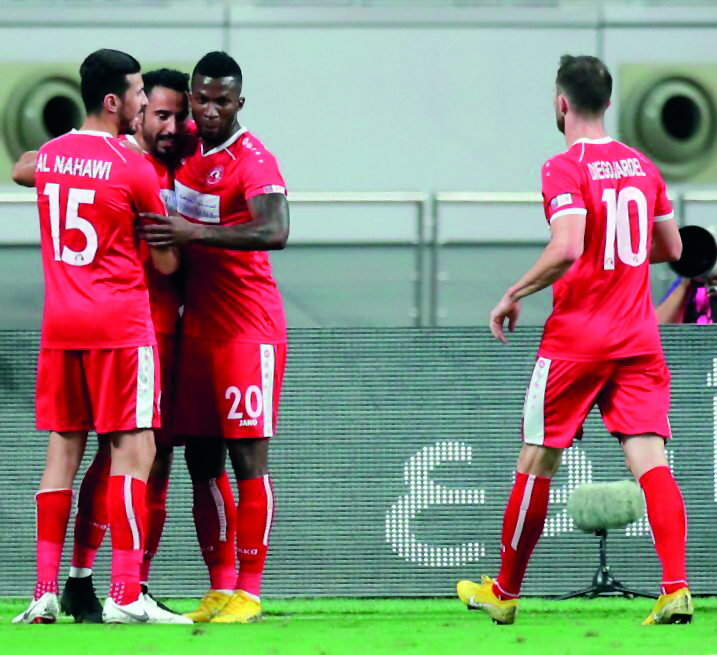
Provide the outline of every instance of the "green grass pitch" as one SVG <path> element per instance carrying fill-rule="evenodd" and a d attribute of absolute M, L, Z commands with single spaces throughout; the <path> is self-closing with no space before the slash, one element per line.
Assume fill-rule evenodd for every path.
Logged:
<path fill-rule="evenodd" d="M 11 625 L 11 619 L 27 607 L 25 601 L 0 601 L 0 651 L 5 655 L 178 655 L 183 653 L 245 655 L 268 655 L 449 654 L 468 655 L 489 654 L 600 655 L 617 654 L 638 655 L 717 655 L 717 598 L 695 599 L 696 615 L 692 625 L 643 627 L 639 624 L 651 609 L 652 601 L 609 599 L 561 602 L 524 598 L 517 623 L 512 626 L 494 626 L 483 613 L 467 611 L 457 600 L 444 599 L 388 600 L 347 599 L 265 600 L 265 620 L 254 625 L 136 626 L 111 626 L 75 625 L 64 621 L 55 625 Z M 194 606 L 193 601 L 169 602 L 174 609 L 186 611 Z"/>

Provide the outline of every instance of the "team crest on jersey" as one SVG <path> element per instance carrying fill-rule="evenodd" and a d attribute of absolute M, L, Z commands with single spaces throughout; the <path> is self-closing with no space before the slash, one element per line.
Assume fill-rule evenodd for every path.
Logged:
<path fill-rule="evenodd" d="M 211 185 L 217 184 L 223 178 L 224 170 L 223 166 L 219 165 L 221 166 L 217 166 L 210 171 L 207 176 L 207 183 Z"/>

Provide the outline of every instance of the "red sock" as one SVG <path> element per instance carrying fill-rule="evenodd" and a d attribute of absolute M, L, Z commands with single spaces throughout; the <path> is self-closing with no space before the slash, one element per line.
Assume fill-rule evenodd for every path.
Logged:
<path fill-rule="evenodd" d="M 107 494 L 111 461 L 111 457 L 99 450 L 86 472 L 80 487 L 74 533 L 74 546 L 72 560 L 72 567 L 92 569 L 97 552 L 100 547 L 108 527 L 109 519 L 107 504 Z"/>
<path fill-rule="evenodd" d="M 58 578 L 63 546 L 72 505 L 72 490 L 66 489 L 41 491 L 36 494 L 37 522 L 37 580 L 34 597 L 36 600 L 48 592 L 57 594 L 59 591 Z"/>
<path fill-rule="evenodd" d="M 648 517 L 657 553 L 662 564 L 663 573 L 662 584 L 662 593 L 668 594 L 688 586 L 686 572 L 686 541 L 687 523 L 685 507 L 681 492 L 669 468 L 663 466 L 652 469 L 643 475 L 639 481 L 645 495 Z"/>
<path fill-rule="evenodd" d="M 504 600 L 518 597 L 530 557 L 542 533 L 548 510 L 550 479 L 517 472 L 514 486 L 505 511 L 502 532 L 501 570 L 493 588 L 495 595 Z"/>
<path fill-rule="evenodd" d="M 231 484 L 227 475 L 224 471 L 218 478 L 193 482 L 193 514 L 198 540 L 202 555 L 209 572 L 211 590 L 233 590 L 236 583 L 236 567 L 234 547 L 236 531 L 236 518 L 234 508 L 234 499 Z"/>
<path fill-rule="evenodd" d="M 145 545 L 140 574 L 141 581 L 147 583 L 149 576 L 151 562 L 157 551 L 167 516 L 166 505 L 169 482 L 169 478 L 154 476 L 150 476 L 147 483 L 147 494 L 146 498 L 147 510 L 147 517 Z"/>
<path fill-rule="evenodd" d="M 274 510 L 274 499 L 270 476 L 265 474 L 263 477 L 239 481 L 239 499 L 237 507 L 237 523 L 236 546 L 239 569 L 236 588 L 256 596 L 260 595 L 262 577 L 266 560 Z"/>
<path fill-rule="evenodd" d="M 116 476 L 109 477 L 108 502 L 112 547 L 112 563 L 110 597 L 118 604 L 125 605 L 136 601 L 140 595 L 140 569 L 144 548 L 144 533 L 146 522 L 146 483 L 130 476 Z"/>

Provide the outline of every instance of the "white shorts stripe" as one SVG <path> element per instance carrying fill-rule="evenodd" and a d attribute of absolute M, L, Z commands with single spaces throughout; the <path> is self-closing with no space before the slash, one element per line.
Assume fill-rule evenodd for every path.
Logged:
<path fill-rule="evenodd" d="M 227 516 L 223 498 L 216 482 L 216 478 L 209 480 L 210 491 L 216 507 L 219 525 L 219 539 L 222 543 L 227 541 Z"/>
<path fill-rule="evenodd" d="M 511 543 L 511 548 L 516 551 L 517 549 L 523 529 L 526 516 L 529 508 L 536 475 L 529 475 L 526 484 L 519 512 L 519 515 L 515 530 Z"/>
<path fill-rule="evenodd" d="M 275 349 L 273 345 L 261 344 L 260 349 L 261 375 L 262 385 L 263 412 L 264 428 L 264 437 L 273 437 L 273 400 L 275 365 Z"/>
<path fill-rule="evenodd" d="M 132 476 L 126 475 L 124 482 L 124 498 L 126 515 L 129 523 L 133 541 L 133 550 L 140 550 L 140 539 L 138 526 L 134 512 L 133 506 L 132 487 Z"/>
<path fill-rule="evenodd" d="M 136 425 L 138 429 L 147 429 L 152 427 L 154 412 L 154 385 L 155 381 L 154 358 L 153 346 L 138 347 L 137 393 L 136 400 Z"/>
<path fill-rule="evenodd" d="M 269 546 L 269 539 L 272 525 L 274 509 L 274 499 L 269 476 L 268 474 L 263 476 L 263 481 L 267 499 L 267 513 L 265 529 L 263 539 L 263 546 Z"/>
<path fill-rule="evenodd" d="M 545 433 L 544 405 L 546 388 L 549 375 L 551 360 L 544 358 L 538 358 L 533 373 L 526 395 L 523 413 L 523 437 L 525 443 L 533 445 L 544 445 Z"/>

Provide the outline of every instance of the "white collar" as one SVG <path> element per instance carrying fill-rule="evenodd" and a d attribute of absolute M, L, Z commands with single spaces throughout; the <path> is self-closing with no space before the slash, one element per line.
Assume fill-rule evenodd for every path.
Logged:
<path fill-rule="evenodd" d="M 609 143 L 613 141 L 612 137 L 607 136 L 599 139 L 594 139 L 582 138 L 575 141 L 573 145 L 582 143 L 596 145 L 601 145 Z"/>
<path fill-rule="evenodd" d="M 79 130 L 73 129 L 72 132 L 77 134 L 93 136 L 97 136 L 105 138 L 114 138 L 113 135 L 107 132 L 91 130 Z"/>
<path fill-rule="evenodd" d="M 127 134 L 126 136 L 125 134 L 125 139 L 129 142 L 138 147 L 141 148 L 143 153 L 147 154 L 147 150 L 143 149 L 138 142 L 136 138 L 133 134 Z"/>
<path fill-rule="evenodd" d="M 219 152 L 228 148 L 234 143 L 244 134 L 249 131 L 247 127 L 242 127 L 226 141 L 220 145 L 215 147 L 209 151 L 205 153 L 203 150 L 203 143 L 201 146 L 201 152 L 204 157 L 219 153 Z"/>

